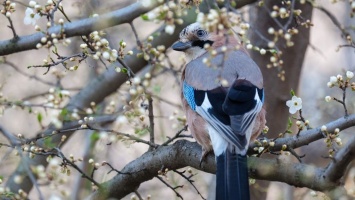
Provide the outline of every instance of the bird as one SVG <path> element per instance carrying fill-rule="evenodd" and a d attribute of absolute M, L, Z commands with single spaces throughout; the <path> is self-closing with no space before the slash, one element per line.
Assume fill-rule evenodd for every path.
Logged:
<path fill-rule="evenodd" d="M 213 150 L 215 157 L 217 169 L 216 174 L 216 200 L 250 200 L 248 171 L 247 166 L 247 153 L 250 141 L 255 140 L 262 131 L 266 123 L 264 101 L 263 77 L 260 69 L 234 36 L 225 30 L 209 31 L 198 22 L 186 26 L 180 33 L 179 38 L 172 46 L 173 50 L 184 52 L 186 56 L 186 63 L 181 76 L 181 94 L 182 104 L 186 114 L 187 123 L 192 135 L 202 147 L 201 162 L 208 153 Z"/>

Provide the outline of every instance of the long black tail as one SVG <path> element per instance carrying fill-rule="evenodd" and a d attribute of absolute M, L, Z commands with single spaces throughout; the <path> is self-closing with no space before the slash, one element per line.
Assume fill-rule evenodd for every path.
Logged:
<path fill-rule="evenodd" d="M 216 200 L 250 200 L 249 185 L 247 165 L 247 156 L 239 155 L 235 153 L 232 153 L 227 150 L 227 151 L 217 157 L 216 190 Z"/>

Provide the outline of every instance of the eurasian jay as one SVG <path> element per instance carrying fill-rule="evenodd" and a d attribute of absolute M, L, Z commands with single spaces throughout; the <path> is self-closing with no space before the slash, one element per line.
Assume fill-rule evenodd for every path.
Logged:
<path fill-rule="evenodd" d="M 202 146 L 203 152 L 202 159 L 213 148 L 217 163 L 216 182 L 216 200 L 245 200 L 250 199 L 247 163 L 247 153 L 250 140 L 254 140 L 261 132 L 266 123 L 263 105 L 264 98 L 263 79 L 260 69 L 244 49 L 236 49 L 238 42 L 233 36 L 227 35 L 225 31 L 219 31 L 219 33 L 209 33 L 198 23 L 193 23 L 181 31 L 179 40 L 172 45 L 172 49 L 185 52 L 187 61 L 182 76 L 182 100 L 190 130 L 197 142 Z M 211 50 L 206 50 L 209 45 L 215 52 L 211 56 Z"/>

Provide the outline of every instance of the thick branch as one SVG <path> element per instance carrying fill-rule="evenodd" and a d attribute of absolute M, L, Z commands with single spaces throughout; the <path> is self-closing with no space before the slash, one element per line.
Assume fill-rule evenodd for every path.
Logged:
<path fill-rule="evenodd" d="M 163 4 L 152 0 L 149 6 L 145 7 L 139 2 L 135 3 L 131 5 L 115 11 L 102 15 L 98 17 L 84 19 L 68 23 L 66 23 L 62 26 L 60 25 L 51 27 L 48 31 L 49 35 L 53 33 L 59 34 L 63 27 L 66 38 L 77 36 L 87 35 L 95 30 L 100 30 L 117 25 L 131 22 L 142 14 L 147 12 L 158 6 L 159 4 Z M 6 55 L 27 50 L 36 49 L 36 44 L 41 42 L 42 37 L 47 36 L 43 33 L 40 32 L 33 34 L 19 37 L 18 40 L 11 40 L 0 41 L 0 56 Z"/>
<path fill-rule="evenodd" d="M 200 147 L 194 143 L 183 141 L 179 141 L 172 145 L 165 147 L 160 147 L 151 153 L 147 153 L 126 166 L 122 171 L 126 173 L 134 173 L 130 175 L 118 175 L 113 179 L 103 184 L 105 189 L 94 195 L 94 199 L 101 199 L 107 196 L 121 198 L 133 191 L 128 188 L 138 188 L 140 184 L 153 178 L 162 167 L 172 170 L 188 166 L 211 173 L 215 173 L 215 166 L 213 156 L 208 157 L 202 168 L 200 167 L 198 159 L 201 152 Z M 348 141 L 344 149 L 341 149 L 335 157 L 335 162 L 333 162 L 325 169 L 299 163 L 284 162 L 276 159 L 267 159 L 250 157 L 248 163 L 249 165 L 250 177 L 258 179 L 284 182 L 299 187 L 307 187 L 314 190 L 325 191 L 333 189 L 337 187 L 340 179 L 349 163 L 353 160 L 355 153 L 355 137 Z M 282 145 L 285 144 L 292 148 L 296 148 L 306 145 L 317 140 L 321 139 L 323 135 L 319 127 L 314 129 L 306 130 L 301 132 L 298 137 L 283 138 L 276 140 L 275 145 L 271 150 L 276 151 L 281 150 Z M 343 117 L 330 123 L 326 124 L 328 132 L 333 132 L 336 127 L 342 130 L 355 125 L 355 115 L 350 115 L 347 117 Z M 124 188 L 118 186 L 122 184 L 128 186 Z M 122 190 L 117 190 L 117 188 L 122 188 Z M 149 169 L 145 167 L 149 165 Z M 140 173 L 146 174 L 144 176 Z"/>
<path fill-rule="evenodd" d="M 355 137 L 353 136 L 347 143 L 345 147 L 339 150 L 339 151 L 334 158 L 330 165 L 329 165 L 324 173 L 324 178 L 331 182 L 335 182 L 339 180 L 344 174 L 350 162 L 354 160 L 355 156 Z"/>
<path fill-rule="evenodd" d="M 102 188 L 91 196 L 91 199 L 105 199 L 109 197 L 120 199 L 137 189 L 140 184 L 153 178 L 158 175 L 158 171 L 167 168 L 173 170 L 189 166 L 210 173 L 215 173 L 216 168 L 214 159 L 214 155 L 209 155 L 201 168 L 199 158 L 202 152 L 201 147 L 196 143 L 184 140 L 180 140 L 169 146 L 161 146 L 155 150 L 147 152 L 140 157 L 125 166 L 122 172 L 126 174 L 118 174 L 112 179 L 102 184 Z M 284 182 L 299 187 L 307 187 L 314 190 L 323 191 L 335 188 L 337 184 L 326 181 L 323 177 L 324 170 L 314 166 L 298 163 L 285 162 L 277 159 L 268 159 L 253 157 L 249 157 L 248 162 L 250 177 L 259 179 Z"/>

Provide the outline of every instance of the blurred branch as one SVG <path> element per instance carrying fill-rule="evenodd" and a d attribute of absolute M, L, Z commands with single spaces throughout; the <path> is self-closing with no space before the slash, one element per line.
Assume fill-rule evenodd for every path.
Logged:
<path fill-rule="evenodd" d="M 147 12 L 158 6 L 159 4 L 163 4 L 156 1 L 152 0 L 149 6 L 145 7 L 139 2 L 133 4 L 118 10 L 102 15 L 98 17 L 84 19 L 68 23 L 66 23 L 63 25 L 54 26 L 48 29 L 48 35 L 54 33 L 59 35 L 62 31 L 63 28 L 66 38 L 77 36 L 87 35 L 92 32 L 96 30 L 100 30 L 117 25 L 131 22 L 142 14 Z M 46 36 L 46 33 L 39 32 L 34 34 L 23 36 L 18 37 L 18 40 L 6 40 L 0 41 L 0 56 L 7 55 L 18 52 L 34 49 L 36 49 L 36 45 L 41 42 L 41 38 Z"/>
<path fill-rule="evenodd" d="M 127 78 L 126 74 L 116 72 L 114 67 L 111 67 L 96 78 L 92 79 L 80 92 L 71 98 L 65 108 L 70 112 L 74 109 L 81 109 L 89 107 L 91 102 L 99 103 L 105 99 L 109 95 L 117 90 L 120 86 L 126 82 Z M 161 45 L 170 46 L 177 38 L 179 33 L 184 27 L 193 22 L 197 13 L 191 11 L 184 19 L 184 24 L 180 25 L 177 25 L 173 35 L 166 34 L 162 28 L 153 33 L 160 36 L 155 37 L 151 44 L 154 46 Z M 18 184 L 14 181 L 15 175 L 25 174 L 22 161 L 21 161 L 17 168 L 9 178 L 5 187 L 9 187 L 11 191 L 17 191 L 22 188 L 25 192 L 29 192 L 32 188 L 32 184 L 29 177 L 24 177 L 22 183 Z M 134 56 L 127 56 L 125 59 L 125 63 L 130 66 L 133 72 L 136 73 L 145 67 L 148 63 L 143 59 L 137 58 Z M 48 166 L 45 158 L 37 155 L 35 158 L 30 160 L 31 165 L 39 165 Z M 139 2 L 129 6 L 129 9 L 122 11 L 125 15 L 121 20 L 127 19 L 127 16 L 131 16 L 132 8 L 139 7 L 139 10 L 144 10 Z M 50 135 L 57 129 L 51 124 L 48 128 L 37 135 Z M 53 135 L 51 141 L 55 144 L 61 141 L 61 135 Z M 64 133 L 68 138 L 66 142 L 75 130 Z M 42 140 L 39 140 L 36 145 L 41 146 Z M 68 124 L 64 123 L 63 128 L 69 128 Z M 134 55 L 139 51 L 134 48 Z M 0 41 L 0 55 L 1 53 L 1 43 Z M 76 126 L 77 122 L 75 122 Z"/>
<path fill-rule="evenodd" d="M 0 131 L 5 138 L 9 141 L 11 145 L 9 146 L 15 146 L 19 144 L 20 144 L 20 143 L 17 137 L 11 133 L 1 125 L 0 126 Z"/>
<path fill-rule="evenodd" d="M 325 8 L 321 6 L 315 6 L 313 7 L 323 12 L 333 23 L 341 32 L 343 37 L 346 38 L 347 34 L 348 36 L 349 34 L 343 27 L 336 17 L 328 10 Z"/>
<path fill-rule="evenodd" d="M 3 64 L 7 65 L 11 67 L 17 72 L 22 75 L 31 79 L 33 79 L 44 84 L 51 86 L 55 86 L 58 84 L 50 82 L 40 78 L 40 77 L 33 75 L 28 74 L 22 71 L 13 63 L 7 60 L 6 60 L 1 64 Z"/>
<path fill-rule="evenodd" d="M 351 161 L 353 161 L 355 157 L 355 137 L 353 136 L 352 138 L 348 140 L 346 145 L 341 149 L 338 152 L 331 163 L 327 168 L 324 173 L 324 177 L 325 179 L 330 181 L 331 182 L 335 182 L 339 180 L 344 174 L 347 168 Z"/>

